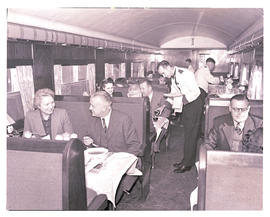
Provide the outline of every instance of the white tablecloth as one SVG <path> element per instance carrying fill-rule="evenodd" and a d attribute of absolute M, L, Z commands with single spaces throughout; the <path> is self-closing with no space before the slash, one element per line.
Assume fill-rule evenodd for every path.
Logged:
<path fill-rule="evenodd" d="M 115 207 L 115 201 L 116 191 L 119 184 L 123 175 L 126 173 L 129 175 L 134 175 L 138 176 L 143 174 L 136 168 L 136 164 L 139 159 L 134 155 L 129 153 L 121 152 L 114 153 L 110 152 L 103 154 L 89 154 L 87 149 L 84 154 L 85 154 L 85 166 L 86 186 L 89 193 L 89 188 L 97 193 L 95 194 L 106 194 L 108 199 Z M 91 196 L 87 195 L 88 201 Z"/>

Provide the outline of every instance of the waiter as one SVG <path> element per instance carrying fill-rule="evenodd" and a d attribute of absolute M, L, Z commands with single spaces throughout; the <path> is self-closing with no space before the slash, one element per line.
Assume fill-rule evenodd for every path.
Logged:
<path fill-rule="evenodd" d="M 197 141 L 200 122 L 201 115 L 202 111 L 202 101 L 200 95 L 200 90 L 196 82 L 195 78 L 194 73 L 186 69 L 170 65 L 167 61 L 163 60 L 158 64 L 157 69 L 159 73 L 163 76 L 171 79 L 175 83 L 183 97 L 182 96 L 183 104 L 183 114 L 184 136 L 184 157 L 181 161 L 174 164 L 176 168 L 174 171 L 176 173 L 183 173 L 190 170 L 194 166 L 195 162 L 197 146 Z"/>
<path fill-rule="evenodd" d="M 207 96 L 208 92 L 208 87 L 209 83 L 212 84 L 219 84 L 220 80 L 218 77 L 214 77 L 212 74 L 215 68 L 215 61 L 213 58 L 209 57 L 206 61 L 206 65 L 205 65 L 198 69 L 195 73 L 195 78 L 198 85 L 201 91 L 203 102 Z"/>

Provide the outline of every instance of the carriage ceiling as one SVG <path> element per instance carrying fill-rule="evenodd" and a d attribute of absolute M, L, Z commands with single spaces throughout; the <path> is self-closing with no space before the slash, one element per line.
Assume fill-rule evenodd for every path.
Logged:
<path fill-rule="evenodd" d="M 62 24 L 83 30 L 90 33 L 100 33 L 101 37 L 109 40 L 113 39 L 124 40 L 128 40 L 156 47 L 162 47 L 162 45 L 177 38 L 190 37 L 206 37 L 217 41 L 227 46 L 233 44 L 245 31 L 253 26 L 259 20 L 263 20 L 263 9 L 257 8 L 247 8 L 243 9 L 239 8 L 221 8 L 217 9 L 211 8 L 154 8 L 143 9 L 127 8 L 123 9 L 87 8 L 68 8 L 46 9 L 17 9 L 13 8 L 8 10 L 8 21 L 31 25 L 31 19 L 46 20 L 49 29 L 53 29 L 55 24 Z M 16 20 L 14 15 L 20 15 L 30 17 L 29 21 L 20 18 Z"/>

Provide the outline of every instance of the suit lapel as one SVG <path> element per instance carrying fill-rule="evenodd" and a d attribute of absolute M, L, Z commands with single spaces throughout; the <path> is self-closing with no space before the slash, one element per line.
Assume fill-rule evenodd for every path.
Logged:
<path fill-rule="evenodd" d="M 50 139 L 54 139 L 57 133 L 57 116 L 54 111 L 51 116 L 51 134 L 52 138 Z"/>
<path fill-rule="evenodd" d="M 33 134 L 37 134 L 40 135 L 45 136 L 46 132 L 45 134 L 45 130 L 42 122 L 41 114 L 38 108 L 35 112 L 36 119 L 35 117 L 34 120 L 36 127 L 37 125 L 36 130 L 39 132 L 33 132 Z"/>
<path fill-rule="evenodd" d="M 246 134 L 248 130 L 253 130 L 251 131 L 255 130 L 255 125 L 253 120 L 249 115 L 245 123 L 243 130 L 243 134 L 245 135 Z"/>
<path fill-rule="evenodd" d="M 117 119 L 116 115 L 115 117 L 115 112 L 112 110 L 110 118 L 109 125 L 107 131 L 107 139 L 109 140 L 112 135 L 115 128 L 117 128 L 117 126 L 116 126 L 118 122 Z"/>
<path fill-rule="evenodd" d="M 224 123 L 224 127 L 223 128 L 224 134 L 229 145 L 228 149 L 229 147 L 229 150 L 231 146 L 232 148 L 233 142 L 233 136 L 234 126 L 233 121 L 231 116 L 229 116 L 229 120 L 228 118 L 227 122 Z"/>

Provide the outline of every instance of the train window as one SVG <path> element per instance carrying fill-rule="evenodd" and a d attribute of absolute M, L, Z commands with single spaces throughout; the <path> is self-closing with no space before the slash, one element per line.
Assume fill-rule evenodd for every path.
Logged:
<path fill-rule="evenodd" d="M 18 93 L 20 95 L 23 106 L 24 114 L 28 111 L 33 109 L 34 86 L 33 77 L 33 73 L 32 66 L 18 66 L 15 68 L 11 68 L 7 69 L 7 95 L 14 95 L 14 93 Z"/>
<path fill-rule="evenodd" d="M 122 77 L 126 77 L 126 67 L 125 63 L 117 64 L 112 64 L 106 63 L 105 66 L 105 78 L 109 78 L 110 76 L 114 81 L 117 78 Z"/>
<path fill-rule="evenodd" d="M 55 89 L 55 93 L 58 95 L 88 95 L 94 92 L 95 90 L 95 64 L 90 64 L 86 65 L 74 65 L 70 66 L 54 65 L 54 73 Z"/>
<path fill-rule="evenodd" d="M 132 62 L 131 65 L 131 77 L 144 77 L 144 62 Z"/>

